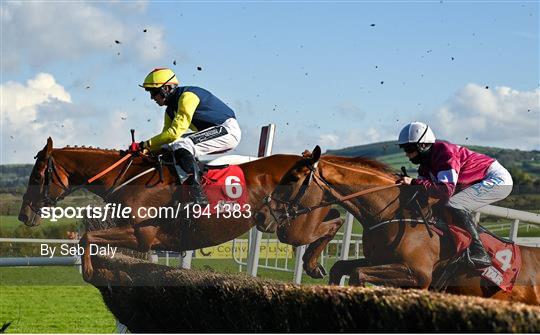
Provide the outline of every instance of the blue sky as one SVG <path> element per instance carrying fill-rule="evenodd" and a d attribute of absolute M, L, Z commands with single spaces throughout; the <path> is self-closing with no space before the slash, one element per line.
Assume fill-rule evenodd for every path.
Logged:
<path fill-rule="evenodd" d="M 56 147 L 71 144 L 124 148 L 129 142 L 129 128 L 137 128 L 137 139 L 147 139 L 162 128 L 163 112 L 138 85 L 152 68 L 168 66 L 176 72 L 182 84 L 205 87 L 234 108 L 243 129 L 243 139 L 235 154 L 255 154 L 260 126 L 273 122 L 278 126 L 274 152 L 298 153 L 319 143 L 324 150 L 393 139 L 407 122 L 417 120 L 429 123 L 439 137 L 459 143 L 526 149 L 540 149 L 539 2 L 532 1 L 320 2 L 178 2 L 115 1 L 111 2 L 5 2 L 1 3 L 2 51 L 0 87 L 2 100 L 1 163 L 27 163 L 44 144 L 47 137 L 52 136 Z"/>

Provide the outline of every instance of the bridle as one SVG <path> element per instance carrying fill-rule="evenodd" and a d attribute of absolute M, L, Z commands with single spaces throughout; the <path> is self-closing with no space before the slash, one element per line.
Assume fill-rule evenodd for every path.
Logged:
<path fill-rule="evenodd" d="M 45 206 L 56 206 L 57 202 L 61 200 L 70 193 L 72 193 L 76 189 L 71 189 L 67 186 L 64 183 L 60 177 L 54 159 L 51 155 L 47 160 L 47 166 L 44 173 L 44 177 L 43 184 L 41 188 L 40 198 L 41 202 L 39 207 L 35 207 L 33 201 L 29 201 L 27 205 L 37 215 L 41 215 L 41 208 Z M 54 184 L 53 178 L 54 176 L 58 180 L 59 184 L 63 191 L 60 195 L 55 198 L 51 196 L 51 185 Z"/>
<path fill-rule="evenodd" d="M 113 193 L 118 182 L 125 174 L 133 162 L 133 154 L 128 153 L 115 163 L 91 178 L 87 180 L 82 184 L 72 187 L 67 186 L 62 180 L 58 172 L 54 158 L 51 154 L 47 160 L 47 167 L 45 170 L 42 194 L 40 194 L 41 201 L 41 205 L 38 209 L 33 205 L 31 201 L 27 204 L 32 211 L 37 215 L 41 215 L 41 208 L 45 206 L 56 206 L 59 201 L 60 201 L 70 194 L 90 184 L 103 176 L 115 168 L 120 164 L 126 160 L 129 159 L 128 163 L 123 168 L 111 187 L 103 198 L 106 199 L 108 195 Z M 61 187 L 62 191 L 57 197 L 51 197 L 51 185 L 54 184 Z M 53 177 L 55 177 L 59 184 L 54 183 Z"/>
<path fill-rule="evenodd" d="M 275 189 L 271 194 L 267 195 L 263 198 L 263 206 L 268 207 L 270 213 L 276 222 L 280 223 L 280 222 L 284 220 L 280 220 L 282 215 L 277 215 L 269 204 L 273 201 L 277 202 L 285 206 L 284 216 L 286 220 L 290 220 L 295 218 L 301 215 L 297 209 L 298 205 L 305 194 L 309 186 L 312 181 L 314 176 L 317 169 L 318 162 L 313 164 L 306 160 L 306 167 L 310 170 L 309 174 L 305 178 L 297 193 L 294 198 L 290 201 L 286 201 L 279 198 L 274 195 Z M 311 210 L 307 210 L 305 213 L 309 212 Z M 326 184 L 328 182 L 323 179 Z M 307 209 L 304 206 L 303 210 Z"/>
<path fill-rule="evenodd" d="M 344 196 L 320 173 L 317 173 L 319 160 L 313 164 L 306 158 L 304 158 L 309 172 L 302 183 L 297 193 L 292 200 L 288 201 L 279 198 L 274 194 L 275 190 L 270 194 L 263 198 L 263 206 L 266 206 L 274 219 L 280 226 L 283 222 L 292 220 L 300 216 L 308 213 L 319 208 L 326 207 L 335 204 L 344 202 L 364 195 L 383 190 L 399 186 L 398 184 L 378 186 L 370 188 Z M 335 200 L 329 201 L 324 201 L 317 205 L 307 207 L 300 205 L 300 201 L 304 196 L 309 186 L 313 181 L 324 191 L 323 183 L 330 193 L 334 196 Z M 270 205 L 273 200 L 281 205 L 286 209 L 280 214 L 276 213 Z"/>
<path fill-rule="evenodd" d="M 66 186 L 60 177 L 52 154 L 48 159 L 47 164 L 47 168 L 45 171 L 45 179 L 44 184 L 43 197 L 45 205 L 49 205 L 56 206 L 57 202 L 61 200 L 66 196 L 71 193 L 78 189 L 77 187 L 70 188 Z M 51 185 L 53 184 L 53 176 L 55 176 L 59 183 L 63 191 L 60 195 L 55 198 L 51 197 L 50 192 Z"/>

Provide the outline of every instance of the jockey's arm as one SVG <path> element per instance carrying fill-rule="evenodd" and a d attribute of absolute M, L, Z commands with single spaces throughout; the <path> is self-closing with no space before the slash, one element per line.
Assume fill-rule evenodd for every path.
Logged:
<path fill-rule="evenodd" d="M 446 201 L 454 194 L 460 168 L 459 162 L 449 153 L 444 152 L 442 153 L 433 153 L 439 156 L 434 158 L 437 165 L 434 170 L 436 171 L 436 180 L 433 180 L 427 176 L 419 173 L 419 178 L 413 179 L 411 183 L 413 185 L 417 185 L 422 186 L 427 195 L 441 200 Z"/>
<path fill-rule="evenodd" d="M 151 151 L 157 151 L 161 149 L 162 145 L 173 142 L 180 138 L 190 126 L 195 111 L 200 101 L 199 97 L 195 94 L 191 92 L 184 92 L 179 98 L 177 111 L 176 111 L 174 119 L 171 120 L 166 112 L 165 115 L 164 127 L 161 133 L 153 137 L 144 144 Z"/>

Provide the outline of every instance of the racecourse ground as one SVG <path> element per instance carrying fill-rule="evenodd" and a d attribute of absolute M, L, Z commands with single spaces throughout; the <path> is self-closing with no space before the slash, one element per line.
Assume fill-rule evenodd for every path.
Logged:
<path fill-rule="evenodd" d="M 110 333 L 115 331 L 115 321 L 113 316 L 107 309 L 98 290 L 83 281 L 77 267 L 59 267 L 16 267 L 0 268 L 0 326 L 5 322 L 12 322 L 7 332 L 15 333 Z M 193 268 L 213 271 L 234 273 L 238 272 L 238 265 L 232 259 L 193 259 Z M 258 268 L 259 277 L 275 279 L 288 282 L 292 281 L 293 276 L 292 272 L 284 272 Z M 3 237 L 9 236 L 20 225 L 14 216 L 1 216 Z M 518 236 L 523 237 L 540 237 L 540 229 L 536 226 L 521 225 Z M 508 224 L 504 225 L 497 222 L 485 222 L 483 224 L 501 236 L 508 236 Z M 315 280 L 303 275 L 303 283 L 312 284 L 325 284 L 327 279 Z M 360 233 L 361 225 L 354 225 L 356 233 Z M 58 224 L 69 226 L 75 222 L 63 222 Z M 177 259 L 171 259 L 171 265 L 177 265 Z M 331 264 L 326 263 L 325 268 L 329 269 Z"/>
<path fill-rule="evenodd" d="M 115 332 L 115 320 L 104 304 L 100 293 L 95 287 L 84 282 L 76 266 L 53 266 L 51 267 L 14 267 L 0 268 L 0 323 L 12 321 L 8 331 L 12 333 L 108 333 Z M 193 268 L 213 271 L 234 273 L 238 272 L 238 265 L 231 260 L 199 260 L 193 259 Z M 258 273 L 263 278 L 270 278 L 291 282 L 294 275 L 290 272 L 286 272 L 259 269 Z M 312 283 L 324 284 L 326 280 L 314 280 L 304 275 L 303 283 Z M 177 260 L 171 260 L 171 265 L 177 264 Z"/>

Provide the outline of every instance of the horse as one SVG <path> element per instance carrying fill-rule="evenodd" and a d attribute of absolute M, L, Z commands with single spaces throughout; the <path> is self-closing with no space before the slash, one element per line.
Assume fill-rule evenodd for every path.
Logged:
<path fill-rule="evenodd" d="M 158 207 L 174 203 L 177 190 L 176 175 L 168 169 L 151 169 L 156 163 L 144 155 L 133 157 L 129 162 L 119 151 L 80 147 L 53 148 L 53 140 L 49 137 L 45 146 L 37 155 L 19 213 L 18 219 L 29 226 L 39 225 L 41 221 L 42 209 L 47 206 L 52 206 L 76 189 L 84 188 L 104 199 L 111 209 L 131 208 L 134 214 L 140 208 Z M 261 207 L 263 198 L 279 181 L 281 177 L 299 157 L 292 155 L 274 155 L 238 165 L 244 174 L 248 193 L 247 210 L 238 218 L 233 217 L 199 216 L 198 218 L 165 220 L 155 219 L 135 215 L 118 219 L 114 228 L 91 231 L 86 231 L 80 242 L 84 246 L 83 265 L 83 278 L 87 281 L 92 281 L 93 269 L 90 252 L 91 245 L 127 248 L 143 252 L 153 249 L 158 250 L 180 251 L 191 250 L 218 245 L 243 234 L 255 225 L 254 217 L 245 213 L 252 213 Z M 299 225 L 308 220 L 319 221 L 314 226 L 323 225 L 326 219 L 335 220 L 336 216 L 331 210 L 322 208 L 298 220 Z M 318 268 L 313 268 L 312 273 L 317 273 Z M 126 181 L 128 186 L 120 188 Z"/>
<path fill-rule="evenodd" d="M 256 215 L 261 224 L 272 227 L 286 244 L 288 239 L 296 243 L 297 235 L 301 233 L 293 221 L 305 214 L 322 207 L 338 204 L 354 215 L 363 226 L 363 249 L 365 258 L 336 262 L 330 271 L 329 284 L 339 284 L 343 275 L 350 275 L 349 285 L 373 284 L 401 287 L 415 287 L 423 289 L 437 289 L 436 281 L 454 257 L 455 249 L 453 240 L 431 233 L 428 223 L 422 224 L 415 211 L 408 209 L 411 198 L 411 187 L 397 184 L 398 177 L 388 166 L 376 161 L 361 157 L 353 158 L 333 156 L 321 156 L 321 149 L 317 145 L 312 153 L 307 152 L 283 176 L 275 190 L 267 196 L 264 207 Z M 522 267 L 512 291 L 504 291 L 493 285 L 488 285 L 481 278 L 480 273 L 472 270 L 465 264 L 456 265 L 455 271 L 442 288 L 449 293 L 487 297 L 504 300 L 518 301 L 530 304 L 540 304 L 540 248 L 521 246 Z M 420 203 L 421 215 L 427 216 L 430 209 L 437 204 L 432 198 Z M 452 219 L 446 215 L 445 220 Z"/>

